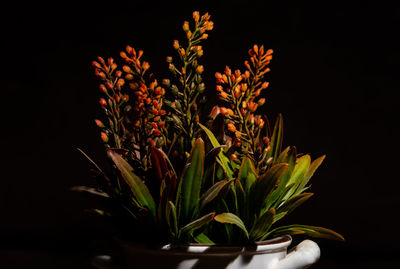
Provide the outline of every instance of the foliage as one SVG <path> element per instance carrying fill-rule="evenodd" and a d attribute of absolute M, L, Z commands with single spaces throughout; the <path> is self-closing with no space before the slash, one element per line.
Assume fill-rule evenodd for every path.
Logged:
<path fill-rule="evenodd" d="M 109 201 L 110 207 L 94 211 L 115 220 L 119 224 L 128 228 L 124 230 L 136 240 L 145 240 L 155 244 L 173 243 L 178 244 L 198 243 L 247 244 L 284 234 L 305 234 L 311 236 L 343 240 L 342 236 L 328 229 L 312 226 L 298 225 L 276 226 L 279 221 L 311 197 L 309 180 L 323 161 L 324 156 L 312 161 L 309 155 L 298 155 L 294 146 L 282 150 L 283 130 L 283 117 L 279 115 L 271 132 L 267 118 L 254 112 L 266 102 L 261 94 L 269 85 L 263 78 L 268 73 L 273 51 L 254 45 L 249 51 L 250 60 L 244 63 L 246 70 L 243 72 L 226 67 L 223 74 L 216 72 L 217 92 L 224 106 L 215 106 L 210 113 L 208 123 L 200 123 L 201 105 L 205 100 L 203 95 L 205 88 L 202 78 L 204 67 L 198 62 L 203 53 L 201 42 L 208 38 L 208 32 L 214 28 L 209 13 L 200 16 L 199 12 L 194 12 L 192 28 L 188 22 L 184 22 L 185 42 L 173 41 L 173 47 L 178 56 L 176 62 L 171 56 L 167 57 L 171 77 L 162 80 L 161 86 L 153 73 L 149 72 L 150 64 L 142 60 L 143 52 L 128 46 L 120 55 L 125 62 L 121 70 L 112 57 L 106 61 L 100 57 L 92 63 L 95 69 L 95 75 L 101 79 L 100 89 L 103 95 L 100 101 L 106 121 L 94 120 L 100 130 L 112 168 L 106 173 L 90 157 L 80 150 L 93 166 L 98 182 L 98 188 L 76 187 L 75 191 L 83 191 Z"/>

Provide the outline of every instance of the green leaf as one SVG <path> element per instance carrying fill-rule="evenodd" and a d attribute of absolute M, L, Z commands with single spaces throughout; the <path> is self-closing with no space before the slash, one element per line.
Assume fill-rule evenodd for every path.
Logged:
<path fill-rule="evenodd" d="M 277 163 L 288 163 L 288 167 L 286 171 L 281 178 L 278 187 L 273 192 L 267 202 L 264 209 L 266 211 L 270 208 L 271 208 L 273 204 L 277 202 L 279 203 L 278 198 L 283 197 L 282 195 L 284 192 L 288 181 L 290 177 L 295 166 L 296 160 L 296 147 L 292 146 L 294 147 L 289 147 L 284 150 L 279 157 Z"/>
<path fill-rule="evenodd" d="M 229 180 L 222 180 L 216 183 L 211 187 L 201 196 L 199 205 L 199 211 L 201 211 L 204 207 L 207 204 L 212 201 L 227 184 L 231 183 L 232 180 L 228 181 Z"/>
<path fill-rule="evenodd" d="M 242 186 L 245 186 L 246 192 L 247 193 L 248 193 L 256 178 L 257 173 L 253 163 L 250 158 L 246 157 L 242 159 L 242 161 L 238 174 L 238 178 L 239 178 L 242 184 Z"/>
<path fill-rule="evenodd" d="M 233 171 L 232 170 L 229 166 L 229 159 L 222 153 L 224 152 L 220 152 L 218 155 L 218 157 L 220 160 L 222 166 L 228 177 L 228 179 L 232 179 L 233 175 Z M 213 147 L 220 147 L 220 144 L 214 135 L 208 128 L 203 125 L 199 123 L 198 123 L 200 127 L 201 127 L 208 137 Z"/>
<path fill-rule="evenodd" d="M 286 200 L 292 196 L 298 188 L 298 187 L 301 183 L 310 166 L 311 160 L 310 156 L 307 154 L 298 159 L 295 166 L 291 176 L 287 184 L 285 185 L 289 185 L 293 183 L 294 183 L 294 185 L 282 200 Z"/>
<path fill-rule="evenodd" d="M 154 201 L 147 187 L 138 176 L 133 173 L 133 169 L 129 163 L 118 154 L 112 150 L 108 150 L 107 153 L 119 170 L 123 178 L 127 184 L 130 188 L 133 194 L 140 205 L 149 209 L 153 216 L 156 216 L 156 206 Z"/>
<path fill-rule="evenodd" d="M 75 187 L 71 187 L 70 190 L 80 192 L 85 192 L 93 195 L 98 196 L 105 198 L 110 198 L 110 196 L 108 194 L 97 189 L 85 186 L 73 186 Z"/>
<path fill-rule="evenodd" d="M 99 172 L 102 174 L 105 174 L 99 166 L 87 155 L 84 151 L 79 148 L 77 148 L 77 149 L 89 162 L 93 164 L 93 165 L 98 171 Z"/>
<path fill-rule="evenodd" d="M 213 212 L 206 215 L 191 222 L 180 229 L 180 234 L 183 235 L 187 234 L 188 233 L 192 234 L 193 232 L 194 231 L 202 227 L 210 222 L 214 219 L 215 213 L 216 212 Z"/>
<path fill-rule="evenodd" d="M 275 123 L 270 145 L 271 148 L 267 155 L 267 159 L 271 157 L 273 157 L 274 162 L 276 162 L 277 158 L 278 157 L 281 150 L 283 137 L 283 118 L 281 114 L 279 114 Z"/>
<path fill-rule="evenodd" d="M 242 220 L 246 223 L 247 223 L 248 217 L 247 202 L 246 198 L 246 194 L 244 190 L 240 180 L 236 178 L 235 182 L 235 186 L 237 201 L 238 208 L 233 212 L 237 212 L 238 215 L 241 216 Z"/>
<path fill-rule="evenodd" d="M 169 227 L 172 235 L 176 236 L 178 233 L 178 224 L 176 208 L 173 202 L 171 201 L 169 201 L 166 208 L 166 220 Z"/>
<path fill-rule="evenodd" d="M 278 213 L 285 212 L 288 214 L 291 212 L 307 200 L 312 196 L 313 196 L 313 193 L 303 193 L 301 194 L 295 195 L 290 198 L 284 202 L 281 206 L 278 207 L 277 211 Z"/>
<path fill-rule="evenodd" d="M 250 233 L 250 238 L 255 241 L 262 240 L 263 240 L 263 238 L 268 232 L 273 222 L 274 217 L 276 212 L 275 213 L 275 209 L 271 208 L 266 212 L 259 218 L 257 220 L 253 228 Z"/>
<path fill-rule="evenodd" d="M 233 224 L 239 227 L 245 234 L 248 239 L 249 237 L 249 235 L 247 230 L 242 220 L 236 215 L 232 213 L 222 213 L 214 217 L 215 220 L 221 223 L 226 223 Z"/>
<path fill-rule="evenodd" d="M 303 179 L 299 185 L 295 193 L 296 194 L 298 194 L 302 192 L 309 181 L 317 169 L 321 164 L 325 158 L 325 155 L 323 155 L 312 162 L 308 170 Z"/>
<path fill-rule="evenodd" d="M 199 137 L 195 142 L 191 152 L 190 157 L 181 178 L 179 192 L 180 190 L 181 206 L 180 217 L 182 217 L 184 222 L 191 219 L 195 209 L 198 204 L 200 196 L 200 192 L 202 184 L 204 169 L 205 149 L 203 140 Z"/>
<path fill-rule="evenodd" d="M 197 243 L 202 244 L 214 245 L 215 243 L 207 236 L 203 233 L 202 233 L 198 234 L 198 235 L 194 237 L 194 239 Z"/>
<path fill-rule="evenodd" d="M 251 189 L 251 198 L 250 196 L 252 202 L 251 207 L 257 216 L 260 212 L 260 211 L 265 205 L 270 194 L 278 185 L 279 181 L 282 176 L 286 171 L 288 164 L 285 163 L 281 164 L 277 164 L 272 167 L 264 174 L 257 178 Z"/>
<path fill-rule="evenodd" d="M 331 239 L 335 240 L 344 241 L 344 240 L 343 236 L 337 233 L 332 230 L 326 228 L 314 226 L 302 225 L 295 224 L 293 225 L 283 226 L 276 228 L 269 233 L 270 238 L 271 237 L 275 237 L 287 234 L 293 235 L 304 234 L 313 237 Z"/>

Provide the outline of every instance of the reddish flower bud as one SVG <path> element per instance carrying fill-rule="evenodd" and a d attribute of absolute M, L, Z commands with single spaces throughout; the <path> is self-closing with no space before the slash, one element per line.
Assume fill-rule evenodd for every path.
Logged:
<path fill-rule="evenodd" d="M 153 109 L 152 112 L 154 115 L 158 115 L 160 113 L 155 109 Z"/>
<path fill-rule="evenodd" d="M 265 103 L 265 98 L 262 98 L 258 100 L 258 105 L 261 106 Z"/>
<path fill-rule="evenodd" d="M 106 133 L 102 132 L 101 133 L 101 138 L 104 143 L 106 143 L 110 140 L 109 139 Z"/>
<path fill-rule="evenodd" d="M 166 114 L 166 111 L 165 110 L 161 110 L 159 113 L 161 117 L 162 116 Z"/>
<path fill-rule="evenodd" d="M 132 74 L 126 74 L 125 77 L 125 79 L 130 80 L 132 80 L 134 78 Z"/>
<path fill-rule="evenodd" d="M 101 98 L 99 102 L 102 107 L 106 107 L 107 105 L 107 103 L 105 99 Z"/>
<path fill-rule="evenodd" d="M 111 82 L 107 81 L 106 83 L 106 87 L 111 90 L 112 88 L 113 90 L 113 86 Z"/>
<path fill-rule="evenodd" d="M 165 126 L 165 122 L 159 122 L 158 124 L 159 128 L 163 129 Z"/>
<path fill-rule="evenodd" d="M 101 68 L 101 65 L 96 61 L 92 61 L 92 66 L 96 68 Z"/>
<path fill-rule="evenodd" d="M 222 77 L 221 73 L 217 72 L 215 74 L 215 78 L 218 79 L 222 79 Z"/>
<path fill-rule="evenodd" d="M 220 107 L 220 111 L 223 116 L 224 114 L 224 116 L 228 114 L 228 112 L 227 108 L 223 107 Z"/>
<path fill-rule="evenodd" d="M 114 99 L 118 104 L 120 101 L 120 96 L 117 94 L 114 95 Z"/>
<path fill-rule="evenodd" d="M 100 128 L 104 128 L 105 126 L 104 125 L 100 120 L 96 119 L 95 120 L 96 125 Z"/>
<path fill-rule="evenodd" d="M 238 159 L 238 158 L 236 154 L 232 154 L 231 156 L 231 160 L 234 161 Z"/>
<path fill-rule="evenodd" d="M 217 84 L 216 89 L 218 92 L 222 92 L 223 91 L 223 87 L 220 85 L 218 85 Z"/>
<path fill-rule="evenodd" d="M 226 65 L 224 72 L 227 76 L 231 76 L 232 72 L 231 74 L 231 69 L 227 66 Z"/>
<path fill-rule="evenodd" d="M 99 86 L 100 90 L 104 93 L 107 93 L 107 90 L 105 85 L 104 84 L 100 84 Z"/>
<path fill-rule="evenodd" d="M 222 113 L 221 110 L 221 108 L 217 106 L 214 106 L 211 111 L 209 115 L 210 118 L 215 119 L 218 114 L 221 113 Z"/>
<path fill-rule="evenodd" d="M 161 135 L 161 131 L 158 129 L 153 129 L 153 134 L 156 136 L 160 136 Z"/>
<path fill-rule="evenodd" d="M 105 62 L 103 58 L 99 56 L 97 58 L 100 63 L 105 64 Z"/>

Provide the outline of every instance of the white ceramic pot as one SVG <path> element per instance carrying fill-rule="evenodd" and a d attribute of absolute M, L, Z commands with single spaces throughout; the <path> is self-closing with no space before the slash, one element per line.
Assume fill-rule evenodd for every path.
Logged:
<path fill-rule="evenodd" d="M 318 260 L 320 256 L 320 250 L 317 244 L 310 240 L 305 240 L 287 253 L 287 249 L 292 240 L 290 236 L 283 236 L 274 239 L 261 242 L 258 242 L 256 246 L 249 248 L 200 245 L 193 244 L 187 248 L 177 249 L 173 249 L 168 245 L 158 250 L 144 248 L 130 243 L 120 242 L 123 252 L 125 268 L 174 269 L 296 269 L 307 268 Z M 118 267 L 105 266 L 97 265 L 98 268 L 116 268 Z M 103 256 L 103 262 L 106 262 L 105 258 Z"/>

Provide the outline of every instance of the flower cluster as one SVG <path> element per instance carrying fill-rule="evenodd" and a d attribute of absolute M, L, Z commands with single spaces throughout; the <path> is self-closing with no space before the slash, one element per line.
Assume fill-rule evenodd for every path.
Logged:
<path fill-rule="evenodd" d="M 243 73 L 239 70 L 232 71 L 227 65 L 222 74 L 218 72 L 215 75 L 217 84 L 216 88 L 219 98 L 229 105 L 226 107 L 219 107 L 219 112 L 227 118 L 227 127 L 231 134 L 233 139 L 232 143 L 242 150 L 238 153 L 248 155 L 258 163 L 265 159 L 269 144 L 267 132 L 263 132 L 265 121 L 262 116 L 254 114 L 259 107 L 265 104 L 265 98 L 260 97 L 263 90 L 269 87 L 268 81 L 263 81 L 264 75 L 270 71 L 269 64 L 272 58 L 272 49 L 265 51 L 263 46 L 259 47 L 255 45 L 249 50 L 250 62 L 246 60 L 244 63 L 247 70 Z"/>
<path fill-rule="evenodd" d="M 199 111 L 198 105 L 204 100 L 202 95 L 205 89 L 205 85 L 202 81 L 202 74 L 204 71 L 204 67 L 198 63 L 198 59 L 203 55 L 203 49 L 199 42 L 208 38 L 207 31 L 212 31 L 214 23 L 210 20 L 210 15 L 207 13 L 201 16 L 196 10 L 193 14 L 193 27 L 190 27 L 189 21 L 184 22 L 182 28 L 186 35 L 186 41 L 184 46 L 177 40 L 173 40 L 173 49 L 178 53 L 179 63 L 174 64 L 172 56 L 168 56 L 166 60 L 169 65 L 169 69 L 173 75 L 173 81 L 165 78 L 164 85 L 169 88 L 173 98 L 170 102 L 166 102 L 172 115 L 169 119 L 170 125 L 174 128 L 175 132 L 170 136 L 171 146 L 169 152 L 173 149 L 177 156 L 183 156 L 187 155 L 191 148 L 195 133 L 198 131 Z M 176 143 L 179 147 L 174 147 Z"/>

